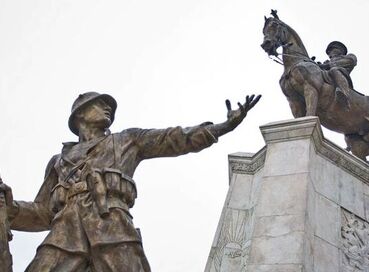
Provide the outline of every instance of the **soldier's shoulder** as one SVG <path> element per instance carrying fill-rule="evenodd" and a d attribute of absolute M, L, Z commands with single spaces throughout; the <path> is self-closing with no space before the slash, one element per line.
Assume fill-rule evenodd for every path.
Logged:
<path fill-rule="evenodd" d="M 53 155 L 49 161 L 48 166 L 50 165 L 54 165 L 56 162 L 61 156 L 61 154 L 56 154 L 54 155 Z"/>
<path fill-rule="evenodd" d="M 61 155 L 62 154 L 57 154 L 53 156 L 52 157 L 49 161 L 46 167 L 45 174 L 45 178 L 50 175 L 51 171 L 53 170 L 55 165 L 56 165 L 56 162 L 60 159 Z"/>
<path fill-rule="evenodd" d="M 142 128 L 127 128 L 129 129 L 125 129 L 120 132 L 114 134 L 124 137 L 130 137 L 128 136 L 134 137 L 140 134 L 143 130 Z"/>

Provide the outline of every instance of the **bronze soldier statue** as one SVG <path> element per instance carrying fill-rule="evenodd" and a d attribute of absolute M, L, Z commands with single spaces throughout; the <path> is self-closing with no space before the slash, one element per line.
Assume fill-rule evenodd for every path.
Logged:
<path fill-rule="evenodd" d="M 341 42 L 337 41 L 332 41 L 327 47 L 326 52 L 329 57 L 329 60 L 327 60 L 323 63 L 318 65 L 324 70 L 328 70 L 329 75 L 333 82 L 336 87 L 336 99 L 344 106 L 349 107 L 349 103 L 348 99 L 350 91 L 353 90 L 353 84 L 350 75 L 357 63 L 357 59 L 355 55 L 351 53 L 347 54 L 348 51 L 345 45 Z"/>
<path fill-rule="evenodd" d="M 8 216 L 12 230 L 37 231 L 51 230 L 38 249 L 35 257 L 25 271 L 31 272 L 50 271 L 91 271 L 148 272 L 150 268 L 142 247 L 140 233 L 133 225 L 130 209 L 134 204 L 137 193 L 136 184 L 132 177 L 136 168 L 142 160 L 158 157 L 170 157 L 200 151 L 216 142 L 219 137 L 235 129 L 246 116 L 248 111 L 259 101 L 260 96 L 247 96 L 244 104 L 238 103 L 239 108 L 232 111 L 230 101 L 226 101 L 228 112 L 226 122 L 218 124 L 205 123 L 192 127 L 173 127 L 165 129 L 145 129 L 133 128 L 111 134 L 108 129 L 114 120 L 117 103 L 111 95 L 89 92 L 80 95 L 74 102 L 69 120 L 69 127 L 79 138 L 78 142 L 65 143 L 61 153 L 52 157 L 46 169 L 45 179 L 38 194 L 33 202 L 12 201 L 12 192 L 6 184 L 2 183 L 0 187 L 7 195 Z"/>

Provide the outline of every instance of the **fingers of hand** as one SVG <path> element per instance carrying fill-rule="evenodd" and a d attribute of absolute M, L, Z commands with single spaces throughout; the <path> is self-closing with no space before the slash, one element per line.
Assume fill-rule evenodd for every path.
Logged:
<path fill-rule="evenodd" d="M 261 95 L 256 96 L 256 97 L 255 99 L 255 95 L 252 95 L 250 98 L 248 108 L 249 110 L 255 106 L 257 104 L 261 97 Z"/>
<path fill-rule="evenodd" d="M 228 99 L 225 101 L 226 105 L 228 111 L 231 111 L 231 103 Z"/>
<path fill-rule="evenodd" d="M 250 100 L 249 95 L 247 95 L 246 97 L 246 101 L 245 104 L 249 104 Z"/>
<path fill-rule="evenodd" d="M 246 101 L 244 105 L 245 110 L 248 110 L 250 103 L 251 100 L 250 99 L 249 95 L 246 96 Z"/>
<path fill-rule="evenodd" d="M 243 114 L 245 113 L 252 108 L 257 104 L 261 97 L 261 95 L 257 95 L 256 98 L 254 94 L 250 95 L 251 96 L 247 95 L 246 97 L 246 101 L 245 104 L 242 105 L 242 104 L 238 102 L 239 109 Z M 231 104 L 231 103 L 228 99 L 225 101 L 228 112 L 228 114 L 232 111 Z"/>
<path fill-rule="evenodd" d="M 245 105 L 243 105 L 239 102 L 238 101 L 239 110 L 242 111 L 240 112 L 244 114 L 245 112 Z"/>
<path fill-rule="evenodd" d="M 252 102 L 252 106 L 256 105 L 260 99 L 261 97 L 261 95 L 258 95 Z"/>

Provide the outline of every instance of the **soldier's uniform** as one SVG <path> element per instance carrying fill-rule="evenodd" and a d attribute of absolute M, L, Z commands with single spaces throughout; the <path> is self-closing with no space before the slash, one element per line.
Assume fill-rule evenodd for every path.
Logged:
<path fill-rule="evenodd" d="M 206 124 L 188 128 L 175 127 L 161 130 L 155 129 L 143 129 L 133 128 L 86 142 L 64 144 L 61 154 L 54 156 L 51 160 L 46 170 L 45 180 L 34 202 L 17 201 L 18 211 L 11 221 L 11 228 L 23 231 L 36 231 L 51 230 L 38 249 L 36 256 L 26 271 L 121 271 L 128 272 L 151 271 L 142 248 L 140 233 L 134 227 L 129 210 L 134 204 L 137 193 L 135 182 L 132 178 L 136 168 L 142 160 L 158 157 L 175 156 L 199 151 L 213 144 L 217 140 L 206 128 Z M 97 169 L 103 178 L 106 188 L 105 202 L 110 212 L 105 216 L 101 216 L 93 190 L 89 185 L 84 174 L 87 165 L 92 169 Z"/>
<path fill-rule="evenodd" d="M 326 62 L 330 64 L 330 71 L 335 70 L 336 70 L 343 74 L 343 75 L 346 79 L 350 88 L 353 89 L 353 85 L 352 80 L 350 76 L 350 74 L 354 68 L 356 66 L 357 62 L 355 55 L 351 54 L 347 54 L 347 55 L 338 56 L 333 58 Z"/>
<path fill-rule="evenodd" d="M 346 46 L 342 43 L 338 41 L 332 41 L 327 47 L 326 52 L 328 56 L 334 48 L 341 50 L 341 55 L 332 56 L 329 60 L 327 60 L 320 66 L 324 69 L 328 71 L 328 76 L 327 80 L 329 84 L 334 84 L 336 88 L 336 93 L 341 100 L 345 104 L 351 90 L 354 90 L 353 83 L 350 74 L 354 68 L 357 64 L 357 59 L 355 55 L 351 53 L 347 54 L 347 50 Z"/>

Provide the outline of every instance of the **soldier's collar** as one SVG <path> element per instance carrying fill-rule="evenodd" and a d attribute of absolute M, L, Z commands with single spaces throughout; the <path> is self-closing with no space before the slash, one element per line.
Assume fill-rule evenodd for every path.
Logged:
<path fill-rule="evenodd" d="M 62 153 L 64 153 L 71 149 L 71 148 L 77 144 L 79 143 L 77 142 L 63 142 L 62 145 L 63 145 L 62 149 Z"/>
<path fill-rule="evenodd" d="M 88 145 L 86 146 L 90 146 L 89 149 L 93 148 L 98 144 L 109 136 L 110 135 L 104 135 L 104 136 L 96 138 L 86 142 L 82 142 Z M 61 143 L 63 144 L 62 152 L 67 152 L 74 146 L 78 144 L 82 144 L 79 142 L 65 142 Z"/>
<path fill-rule="evenodd" d="M 77 142 L 64 142 L 62 143 L 63 147 L 70 147 L 75 145 L 79 143 Z"/>

